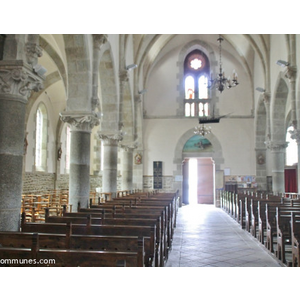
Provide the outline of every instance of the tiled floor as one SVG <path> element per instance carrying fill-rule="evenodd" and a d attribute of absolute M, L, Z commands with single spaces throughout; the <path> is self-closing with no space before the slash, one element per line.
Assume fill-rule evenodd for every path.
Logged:
<path fill-rule="evenodd" d="M 223 210 L 212 205 L 187 205 L 179 208 L 178 217 L 173 240 L 172 247 L 166 267 L 281 267 L 277 260 L 265 250 L 264 246 L 260 244 L 248 233 L 241 229 L 237 222 L 227 215 Z"/>

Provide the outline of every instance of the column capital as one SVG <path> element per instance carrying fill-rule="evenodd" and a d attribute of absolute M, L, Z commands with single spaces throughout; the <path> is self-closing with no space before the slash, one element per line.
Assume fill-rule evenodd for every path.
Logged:
<path fill-rule="evenodd" d="M 118 143 L 123 140 L 123 133 L 120 131 L 108 132 L 110 131 L 99 131 L 98 134 L 98 138 L 106 142 L 112 142 L 117 144 Z"/>
<path fill-rule="evenodd" d="M 119 73 L 119 77 L 121 82 L 127 82 L 129 79 L 129 75 L 127 70 L 121 70 Z"/>
<path fill-rule="evenodd" d="M 27 62 L 32 65 L 35 65 L 37 62 L 39 56 L 40 58 L 43 54 L 42 48 L 36 43 L 32 42 L 27 42 L 26 45 L 26 52 Z"/>
<path fill-rule="evenodd" d="M 295 140 L 296 140 L 297 144 L 299 144 L 300 142 L 300 130 L 296 128 L 292 129 L 294 130 L 289 130 L 290 135 L 291 133 L 291 138 Z"/>
<path fill-rule="evenodd" d="M 138 144 L 137 142 L 132 142 L 130 143 L 124 144 L 120 144 L 120 146 L 124 151 L 129 152 L 127 151 L 132 151 L 137 148 Z"/>
<path fill-rule="evenodd" d="M 289 79 L 289 81 L 294 81 L 296 79 L 297 71 L 297 67 L 295 66 L 287 66 L 286 69 L 285 73 L 285 77 Z"/>
<path fill-rule="evenodd" d="M 94 48 L 100 50 L 101 46 L 107 42 L 108 41 L 108 37 L 107 34 L 94 34 L 92 35 L 93 39 Z"/>
<path fill-rule="evenodd" d="M 142 95 L 140 94 L 138 94 L 134 96 L 134 100 L 136 104 L 137 102 L 137 104 L 142 102 Z"/>
<path fill-rule="evenodd" d="M 60 119 L 64 122 L 69 124 L 72 126 L 72 130 L 77 131 L 79 131 L 90 132 L 93 127 L 96 126 L 100 124 L 100 120 L 97 114 L 89 112 L 69 112 L 65 111 L 65 112 L 60 113 Z"/>
<path fill-rule="evenodd" d="M 271 99 L 270 93 L 266 92 L 265 91 L 262 95 L 263 99 L 263 101 L 265 104 L 266 105 L 270 105 L 270 97 Z"/>
<path fill-rule="evenodd" d="M 288 145 L 288 143 L 286 142 L 279 142 L 271 141 L 267 141 L 265 142 L 267 149 L 268 149 L 272 151 L 273 152 L 281 152 L 285 150 Z"/>
<path fill-rule="evenodd" d="M 43 82 L 45 78 L 36 74 L 33 70 L 32 66 L 20 60 L 16 61 L 0 61 L 0 94 L 5 97 L 6 96 L 13 96 L 17 97 L 21 101 L 27 103 L 32 91 L 39 91 L 43 89 Z"/>

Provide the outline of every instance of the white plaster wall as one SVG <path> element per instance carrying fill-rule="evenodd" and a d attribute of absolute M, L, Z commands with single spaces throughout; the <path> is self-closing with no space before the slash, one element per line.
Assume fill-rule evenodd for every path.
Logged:
<path fill-rule="evenodd" d="M 147 115 L 152 116 L 167 116 L 176 115 L 176 111 L 177 107 L 176 100 L 178 96 L 177 87 L 178 82 L 176 79 L 176 75 L 178 72 L 177 62 L 179 51 L 173 51 L 161 59 L 152 70 L 147 83 L 147 93 L 145 97 L 144 105 L 144 109 Z"/>
<path fill-rule="evenodd" d="M 153 175 L 153 161 L 163 161 L 163 176 L 172 175 L 176 167 L 173 162 L 176 145 L 180 137 L 186 132 L 197 125 L 197 119 L 144 119 L 144 175 Z M 220 168 L 231 168 L 231 175 L 251 175 L 255 174 L 254 131 L 253 119 L 222 119 L 219 124 L 211 124 L 212 132 L 219 141 L 221 145 L 223 153 L 224 163 Z"/>

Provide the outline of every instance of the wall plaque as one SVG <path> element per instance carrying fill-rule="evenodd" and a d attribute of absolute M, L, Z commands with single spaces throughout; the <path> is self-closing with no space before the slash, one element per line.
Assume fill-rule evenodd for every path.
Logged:
<path fill-rule="evenodd" d="M 153 164 L 153 188 L 156 189 L 162 189 L 162 161 L 154 161 Z"/>

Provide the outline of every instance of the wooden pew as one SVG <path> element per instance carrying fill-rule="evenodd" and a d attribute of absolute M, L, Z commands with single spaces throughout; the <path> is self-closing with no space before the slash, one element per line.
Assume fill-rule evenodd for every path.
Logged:
<path fill-rule="evenodd" d="M 251 221 L 250 227 L 250 231 L 251 235 L 255 237 L 263 244 L 264 244 L 265 231 L 266 226 L 266 222 L 265 205 L 267 204 L 271 205 L 275 205 L 275 206 L 283 204 L 283 199 L 279 199 L 273 200 L 258 198 L 253 198 L 255 199 L 251 199 L 250 210 L 251 210 L 250 215 L 251 213 L 250 223 Z"/>
<path fill-rule="evenodd" d="M 1 259 L 9 262 L 5 265 L 7 266 L 43 267 L 47 266 L 54 267 L 120 267 L 118 266 L 127 267 L 137 267 L 137 253 L 131 252 L 105 251 L 83 250 L 70 250 L 48 249 L 39 249 L 36 255 L 33 250 L 28 248 L 20 248 L 0 247 L 0 255 Z"/>
<path fill-rule="evenodd" d="M 93 225 L 93 224 L 89 226 L 80 224 L 60 223 L 29 223 L 27 222 L 22 225 L 21 231 L 24 232 L 54 233 L 72 234 L 87 235 L 100 235 L 123 236 L 140 236 L 144 237 L 145 257 L 145 265 L 150 267 L 154 266 L 155 261 L 156 239 L 156 226 L 144 226 L 122 225 Z"/>
<path fill-rule="evenodd" d="M 300 217 L 294 212 L 292 212 L 291 217 L 291 238 L 292 238 L 291 242 L 292 246 L 292 267 L 300 267 Z"/>
<path fill-rule="evenodd" d="M 274 250 L 274 245 L 275 243 L 277 248 L 278 247 L 278 243 L 277 238 L 278 237 L 277 230 L 277 222 L 276 217 L 277 207 L 280 207 L 280 210 L 283 211 L 290 210 L 289 214 L 290 212 L 291 214 L 291 210 L 295 210 L 298 211 L 299 207 L 295 206 L 293 205 L 295 205 L 293 201 L 287 202 L 279 202 L 277 205 L 276 201 L 271 201 L 273 202 L 266 202 L 266 211 L 265 209 L 266 215 L 266 241 L 265 245 L 270 252 L 275 253 L 281 257 L 281 253 L 278 253 L 278 249 Z M 281 242 L 281 237 L 280 239 L 280 244 Z"/>
<path fill-rule="evenodd" d="M 84 208 L 78 208 L 79 212 L 91 213 L 93 214 L 97 212 L 100 213 L 105 211 L 105 217 L 113 217 L 111 218 L 121 217 L 125 218 L 126 216 L 130 217 L 143 218 L 156 218 L 161 215 L 161 235 L 163 239 L 162 244 L 163 244 L 165 260 L 167 259 L 168 255 L 168 251 L 170 250 L 172 242 L 172 238 L 174 229 L 172 221 L 173 219 L 169 217 L 170 213 L 167 206 L 163 204 L 159 206 L 159 203 L 156 202 L 156 205 L 146 202 L 150 205 L 138 205 L 130 207 L 126 207 L 123 202 L 121 205 L 115 204 L 105 204 L 86 209 Z"/>
<path fill-rule="evenodd" d="M 292 213 L 294 213 L 300 215 L 300 208 L 298 207 L 288 207 L 278 206 L 280 207 L 276 207 L 276 221 L 277 243 L 277 250 L 276 254 L 277 258 L 283 262 L 285 264 L 290 265 L 292 258 L 289 262 L 287 259 L 287 254 L 288 248 L 289 246 L 289 252 L 292 253 L 291 247 L 292 243 L 292 238 L 291 217 Z"/>
<path fill-rule="evenodd" d="M 93 208 L 89 209 L 81 209 L 77 214 L 82 216 L 86 216 L 90 215 L 93 218 L 101 216 L 102 220 L 101 224 L 114 223 L 133 224 L 137 226 L 146 222 L 142 221 L 141 219 L 146 219 L 148 223 L 155 224 L 156 231 L 155 252 L 155 266 L 163 266 L 167 260 L 169 248 L 167 244 L 171 242 L 167 234 L 165 218 L 164 211 L 159 208 L 158 210 L 140 209 L 127 209 L 125 210 L 121 209 L 119 210 L 111 207 L 110 209 L 106 208 L 105 210 Z M 119 219 L 115 221 L 111 220 L 106 222 L 107 219 Z M 68 212 L 65 216 L 71 216 Z M 123 218 L 123 221 L 118 220 Z M 134 219 L 138 219 L 135 222 Z"/>
<path fill-rule="evenodd" d="M 43 249 L 54 250 L 92 250 L 97 251 L 130 252 L 138 253 L 137 261 L 139 266 L 144 266 L 144 241 L 143 237 L 129 236 L 112 236 L 78 235 L 70 235 L 50 233 L 13 232 L 0 232 L 0 243 L 1 247 L 22 248 L 32 249 L 35 244 L 39 245 L 39 250 Z"/>
<path fill-rule="evenodd" d="M 157 194 L 149 198 L 144 197 L 140 198 L 135 197 L 135 195 L 127 196 L 119 198 L 115 198 L 109 203 L 116 205 L 126 205 L 130 204 L 131 207 L 150 206 L 158 206 L 158 205 L 166 207 L 167 211 L 166 214 L 167 216 L 168 228 L 170 239 L 172 239 L 174 233 L 174 229 L 176 226 L 176 219 L 178 208 L 178 198 L 174 197 L 174 194 L 167 195 L 163 194 Z M 94 205 L 90 208 L 94 208 L 105 207 L 102 205 L 96 206 Z"/>
<path fill-rule="evenodd" d="M 265 244 L 265 243 L 267 236 L 267 230 L 266 211 L 266 204 L 271 205 L 279 205 L 278 201 L 274 200 L 275 201 L 264 199 L 261 200 L 257 201 L 257 209 L 256 207 L 257 214 L 256 213 L 254 217 L 255 219 L 257 215 L 258 224 L 257 234 L 256 236 L 259 241 L 268 248 Z M 270 223 L 268 227 L 269 227 L 270 237 L 274 235 L 270 233 Z M 273 247 L 273 242 L 270 246 L 272 249 Z M 254 226 L 254 222 L 253 221 L 252 226 Z M 274 252 L 270 250 L 269 248 L 270 252 Z M 271 241 L 267 243 L 269 244 Z M 254 211 L 253 214 L 255 213 Z"/>
<path fill-rule="evenodd" d="M 156 239 L 155 260 L 155 266 L 163 266 L 165 262 L 163 254 L 164 254 L 164 237 L 162 237 L 161 224 L 161 217 L 145 215 L 118 214 L 113 217 L 109 218 L 105 217 L 103 213 L 98 215 L 96 214 L 90 215 L 92 214 L 79 212 L 77 213 L 67 213 L 62 217 L 53 216 L 47 217 L 46 222 L 55 223 L 63 223 L 82 224 L 86 224 L 87 226 L 96 225 L 122 225 L 145 226 L 156 226 L 156 233 L 157 241 Z"/>

